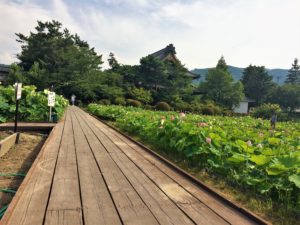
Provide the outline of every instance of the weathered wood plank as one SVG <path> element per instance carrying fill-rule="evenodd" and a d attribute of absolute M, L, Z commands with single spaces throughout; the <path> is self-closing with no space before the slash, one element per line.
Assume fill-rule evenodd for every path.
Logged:
<path fill-rule="evenodd" d="M 78 180 L 77 165 L 75 150 L 73 131 L 72 123 L 71 118 L 71 111 L 70 106 L 67 111 L 64 130 L 61 144 L 54 175 L 53 183 L 50 195 L 49 203 L 47 208 L 45 220 L 45 224 L 51 224 L 54 219 L 56 222 L 56 218 L 61 218 L 57 215 L 63 214 L 63 220 L 58 220 L 59 224 L 66 224 L 65 220 L 66 221 L 71 221 L 75 225 L 83 224 L 82 217 L 82 210 L 80 194 L 80 188 Z"/>
<path fill-rule="evenodd" d="M 142 163 L 137 166 L 148 176 L 149 180 L 150 179 L 183 211 L 197 224 L 228 224 L 226 221 L 201 202 L 163 173 L 157 168 L 150 164 L 144 164 Z M 110 128 L 99 122 L 94 118 L 82 112 L 83 117 L 85 121 L 90 121 L 91 126 L 97 127 L 100 132 L 96 132 L 96 134 L 106 149 L 110 149 L 111 153 L 116 152 L 114 145 L 118 145 L 120 150 L 126 154 L 131 148 L 127 145 L 122 145 L 122 141 L 112 139 L 112 135 L 107 136 L 108 132 L 110 132 Z M 141 158 L 135 151 L 131 151 L 127 156 L 133 160 L 134 162 L 138 162 Z M 126 151 L 124 150 L 126 147 Z"/>
<path fill-rule="evenodd" d="M 87 139 L 102 173 L 115 204 L 121 218 L 123 224 L 159 224 L 156 219 L 148 208 L 121 171 L 94 134 L 90 129 L 85 123 L 80 122 L 83 130 L 86 135 Z"/>
<path fill-rule="evenodd" d="M 85 225 L 89 225 L 99 224 L 108 225 L 121 224 L 119 216 L 103 179 L 85 136 L 77 118 L 74 111 L 72 109 L 72 121 L 74 132 L 75 146 L 78 164 L 78 170 L 80 182 L 84 219 Z"/>
<path fill-rule="evenodd" d="M 102 143 L 106 149 L 110 149 L 110 155 L 114 162 L 115 162 L 134 188 L 139 195 L 144 201 L 149 208 L 160 224 L 194 224 L 166 195 L 165 194 L 127 157 L 124 153 L 120 151 L 116 145 L 110 145 L 113 143 L 111 142 L 106 143 L 107 137 L 101 138 Z M 99 131 L 94 127 L 87 123 L 92 131 L 98 133 Z M 85 117 L 80 117 L 81 121 L 85 121 Z"/>

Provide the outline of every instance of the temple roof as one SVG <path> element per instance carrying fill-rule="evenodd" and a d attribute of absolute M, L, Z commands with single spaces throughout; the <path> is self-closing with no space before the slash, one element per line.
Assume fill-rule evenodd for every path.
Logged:
<path fill-rule="evenodd" d="M 172 45 L 174 44 L 169 44 L 164 48 L 158 51 L 151 54 L 150 55 L 155 57 L 161 60 L 168 60 L 181 62 L 180 61 L 176 56 L 176 54 L 175 47 Z M 187 71 L 186 76 L 191 77 L 194 79 L 200 78 L 199 77 L 199 75 L 197 75 L 189 71 Z"/>
<path fill-rule="evenodd" d="M 7 72 L 8 74 L 10 67 L 9 65 L 0 64 L 0 71 L 3 72 Z"/>

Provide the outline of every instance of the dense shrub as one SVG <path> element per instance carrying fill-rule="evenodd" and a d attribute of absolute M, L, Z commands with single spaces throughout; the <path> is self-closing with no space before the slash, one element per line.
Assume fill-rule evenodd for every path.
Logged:
<path fill-rule="evenodd" d="M 260 118 L 269 119 L 272 115 L 275 112 L 279 117 L 279 115 L 281 111 L 280 106 L 277 104 L 273 104 L 267 103 L 255 108 L 253 111 L 251 115 L 256 118 Z"/>
<path fill-rule="evenodd" d="M 101 99 L 101 101 L 100 99 L 98 103 L 104 105 L 110 105 L 111 103 L 112 102 L 108 99 Z"/>
<path fill-rule="evenodd" d="M 151 103 L 153 101 L 151 91 L 143 89 L 144 88 L 133 88 L 129 90 L 129 95 L 130 93 L 131 97 L 139 101 L 145 103 L 143 104 Z"/>
<path fill-rule="evenodd" d="M 146 105 L 145 104 L 144 109 L 149 110 L 153 110 L 153 106 L 150 105 Z"/>
<path fill-rule="evenodd" d="M 21 99 L 19 101 L 19 121 L 47 121 L 49 114 L 48 100 L 47 96 L 48 92 L 47 90 L 36 92 L 36 86 L 23 86 Z M 15 94 L 14 87 L 10 86 L 4 87 L 0 85 L 0 123 L 3 122 L 10 121 L 14 120 L 15 110 Z M 55 105 L 52 111 L 60 117 L 63 115 L 65 109 L 69 104 L 68 100 L 63 97 L 59 95 L 56 95 L 55 100 Z"/>
<path fill-rule="evenodd" d="M 202 114 L 207 115 L 214 115 L 214 109 L 211 107 L 207 106 L 203 106 L 201 110 Z"/>
<path fill-rule="evenodd" d="M 135 107 L 140 107 L 142 105 L 140 101 L 132 99 L 127 99 L 127 105 Z"/>
<path fill-rule="evenodd" d="M 170 111 L 170 107 L 168 103 L 164 102 L 158 102 L 157 106 L 156 104 L 156 109 L 162 111 Z"/>
<path fill-rule="evenodd" d="M 125 98 L 121 97 L 117 97 L 114 102 L 115 102 L 116 105 L 126 105 L 126 101 Z"/>

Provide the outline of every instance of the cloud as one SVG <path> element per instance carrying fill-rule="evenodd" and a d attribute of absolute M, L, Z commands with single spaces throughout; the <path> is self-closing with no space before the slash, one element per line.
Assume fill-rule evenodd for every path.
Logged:
<path fill-rule="evenodd" d="M 250 1 L 238 0 L 159 0 L 155 1 L 145 0 L 92 0 L 82 1 L 76 0 L 72 1 L 54 0 L 48 1 L 38 0 L 16 1 L 0 0 L 0 12 L 2 17 L 7 19 L 1 26 L 0 41 L 0 63 L 9 63 L 16 60 L 14 56 L 20 49 L 19 45 L 15 40 L 14 32 L 28 34 L 36 25 L 36 20 L 58 20 L 73 33 L 77 33 L 101 54 L 107 57 L 111 50 L 123 64 L 137 64 L 140 58 L 158 50 L 170 43 L 175 45 L 179 59 L 189 68 L 214 66 L 222 53 L 229 64 L 239 66 L 246 66 L 250 64 L 263 65 L 270 67 L 281 67 L 288 68 L 295 57 L 299 57 L 300 47 L 299 41 L 300 37 L 300 15 L 297 11 L 300 7 L 300 0 L 254 0 Z"/>

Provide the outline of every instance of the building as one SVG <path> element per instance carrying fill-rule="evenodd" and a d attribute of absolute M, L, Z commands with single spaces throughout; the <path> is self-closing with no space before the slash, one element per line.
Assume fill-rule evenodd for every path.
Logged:
<path fill-rule="evenodd" d="M 233 111 L 236 113 L 245 114 L 249 113 L 250 108 L 253 107 L 254 107 L 255 101 L 246 97 L 244 98 L 240 101 L 239 105 L 234 108 Z"/>
<path fill-rule="evenodd" d="M 0 81 L 1 83 L 5 83 L 6 79 L 7 80 L 10 68 L 10 66 L 8 65 L 0 64 Z"/>
<path fill-rule="evenodd" d="M 169 44 L 169 45 L 162 49 L 158 51 L 151 54 L 150 55 L 163 61 L 167 60 L 176 62 L 180 62 L 180 60 L 176 57 L 176 53 L 175 48 L 173 45 L 174 44 Z M 186 76 L 191 77 L 193 79 L 198 79 L 199 77 L 199 75 L 197 75 L 189 71 L 187 71 Z"/>

